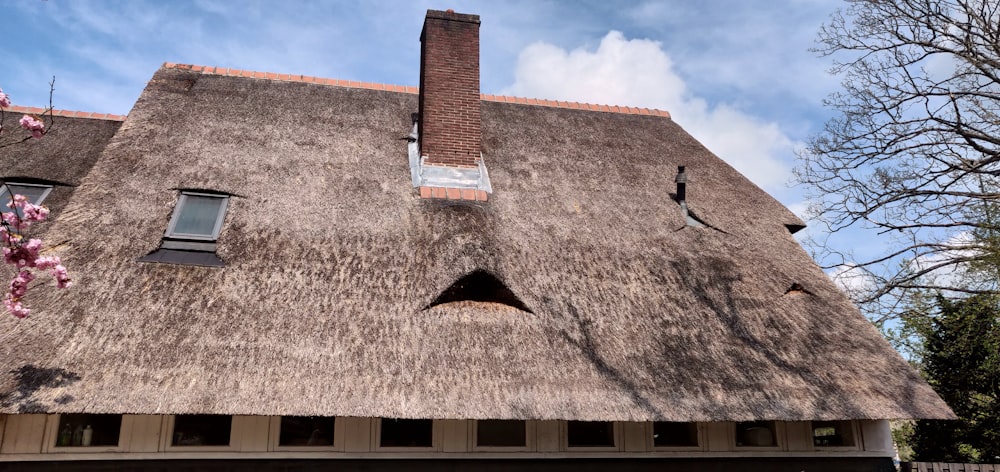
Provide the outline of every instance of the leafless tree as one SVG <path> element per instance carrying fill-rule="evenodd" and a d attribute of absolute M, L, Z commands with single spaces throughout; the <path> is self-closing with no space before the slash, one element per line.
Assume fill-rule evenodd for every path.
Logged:
<path fill-rule="evenodd" d="M 998 251 L 992 235 L 1000 234 L 999 219 L 988 214 L 1000 206 L 1000 0 L 850 0 L 845 9 L 836 12 L 820 31 L 818 52 L 834 61 L 833 72 L 843 78 L 843 91 L 831 95 L 825 103 L 838 113 L 800 154 L 797 178 L 811 190 L 815 218 L 833 232 L 862 227 L 875 232 L 888 249 L 881 256 L 856 262 L 850 253 L 820 242 L 818 257 L 831 267 L 844 265 L 865 276 L 868 289 L 854 295 L 876 320 L 891 316 L 913 290 L 944 290 L 969 293 L 996 291 L 997 279 L 948 276 L 993 258 Z"/>

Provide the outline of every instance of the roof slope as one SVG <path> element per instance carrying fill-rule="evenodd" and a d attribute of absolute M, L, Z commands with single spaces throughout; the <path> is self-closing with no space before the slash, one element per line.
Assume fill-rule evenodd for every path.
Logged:
<path fill-rule="evenodd" d="M 345 415 L 394 417 L 708 421 L 952 417 L 947 407 L 819 270 L 784 227 L 801 223 L 790 212 L 703 147 L 668 118 L 485 101 L 482 105 L 483 153 L 495 191 L 487 204 L 418 199 L 410 181 L 405 147 L 418 97 L 407 93 L 204 74 L 175 68 L 158 70 L 109 147 L 52 228 L 53 237 L 70 241 L 63 256 L 78 281 L 73 290 L 39 292 L 32 319 L 0 319 L 0 356 L 11 369 L 0 377 L 0 411 Z M 158 246 L 180 188 L 207 188 L 234 194 L 218 244 L 225 269 L 139 263 L 135 261 Z M 470 301 L 427 306 L 458 279 L 480 269 L 500 279 L 531 312 L 500 304 Z M 678 164 L 688 166 L 688 203 L 712 228 L 688 228 L 671 194 Z M 785 293 L 796 282 L 808 290 Z"/>
<path fill-rule="evenodd" d="M 56 218 L 69 199 L 73 191 L 97 160 L 111 138 L 122 124 L 123 117 L 115 115 L 103 115 L 86 114 L 53 109 L 53 116 L 43 139 L 34 139 L 20 129 L 18 122 L 23 113 L 39 114 L 42 109 L 14 106 L 6 109 L 2 125 L 5 132 L 0 138 L 0 181 L 45 183 L 53 185 L 53 189 L 43 202 L 52 212 L 51 218 Z M 44 234 L 49 223 L 34 226 L 33 235 Z"/>

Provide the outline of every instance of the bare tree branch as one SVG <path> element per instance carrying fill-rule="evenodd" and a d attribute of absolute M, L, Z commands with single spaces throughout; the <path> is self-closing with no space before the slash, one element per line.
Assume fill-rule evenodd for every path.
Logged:
<path fill-rule="evenodd" d="M 830 96 L 824 103 L 838 113 L 800 154 L 797 180 L 809 188 L 817 221 L 833 232 L 854 228 L 871 230 L 887 248 L 884 254 L 861 261 L 828 245 L 830 240 L 816 242 L 817 257 L 829 266 L 843 265 L 866 278 L 865 289 L 852 294 L 875 319 L 891 315 L 914 290 L 943 290 L 959 293 L 984 293 L 998 290 L 997 278 L 953 276 L 994 259 L 1000 264 L 1000 236 L 1000 221 L 987 214 L 1000 204 L 1000 3 L 996 0 L 850 0 L 847 9 L 836 12 L 820 31 L 818 53 L 833 60 L 832 72 L 842 77 L 843 91 Z"/>

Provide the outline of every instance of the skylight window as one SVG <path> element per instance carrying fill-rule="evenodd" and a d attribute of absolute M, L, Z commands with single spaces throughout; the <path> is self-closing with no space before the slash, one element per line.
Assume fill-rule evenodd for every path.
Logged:
<path fill-rule="evenodd" d="M 182 192 L 168 227 L 166 235 L 171 238 L 212 241 L 217 239 L 221 229 L 228 202 L 228 196 L 224 195 L 189 192 Z"/>
<path fill-rule="evenodd" d="M 29 203 L 36 205 L 41 204 L 48 195 L 52 189 L 52 185 L 7 182 L 0 189 L 0 210 L 7 212 L 11 211 L 7 205 L 12 199 L 14 195 L 22 195 L 26 197 Z M 18 216 L 22 216 L 20 210 L 18 210 Z"/>
<path fill-rule="evenodd" d="M 159 248 L 142 257 L 138 261 L 214 267 L 224 267 L 225 263 L 216 255 L 217 241 L 223 224 L 230 196 L 228 194 L 191 191 L 182 191 L 180 195 Z"/>
<path fill-rule="evenodd" d="M 30 203 L 37 205 L 42 203 L 42 202 L 52 189 L 52 185 L 20 183 L 7 182 L 0 191 L 0 196 L 5 204 L 11 200 L 14 195 L 19 194 L 25 196 Z"/>

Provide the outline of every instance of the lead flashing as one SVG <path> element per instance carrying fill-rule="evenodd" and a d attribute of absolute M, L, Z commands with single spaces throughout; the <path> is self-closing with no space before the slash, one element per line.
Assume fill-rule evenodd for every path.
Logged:
<path fill-rule="evenodd" d="M 411 172 L 411 185 L 416 188 L 425 187 L 435 187 L 455 189 L 468 189 L 492 193 L 492 188 L 489 176 L 484 160 L 481 156 L 478 162 L 478 167 L 453 167 L 426 163 L 427 156 L 422 156 L 419 149 L 417 125 L 415 122 L 408 138 L 408 159 Z"/>

